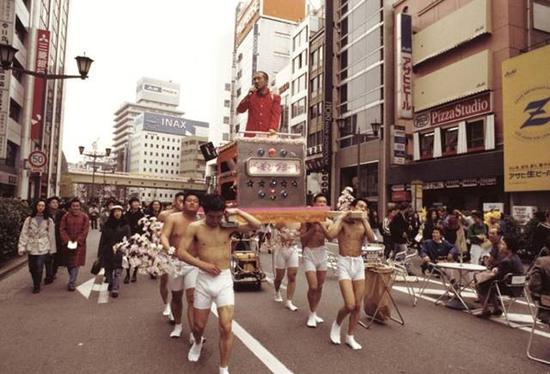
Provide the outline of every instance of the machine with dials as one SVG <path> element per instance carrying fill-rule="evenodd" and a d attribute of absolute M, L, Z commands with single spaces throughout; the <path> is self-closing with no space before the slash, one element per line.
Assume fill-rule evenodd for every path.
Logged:
<path fill-rule="evenodd" d="M 303 137 L 293 134 L 278 134 L 274 136 L 259 135 L 255 137 L 240 137 L 218 149 L 217 170 L 217 192 L 225 198 L 229 206 L 237 206 L 241 208 L 279 208 L 304 207 L 306 203 L 306 178 L 304 158 L 305 152 L 305 141 Z"/>

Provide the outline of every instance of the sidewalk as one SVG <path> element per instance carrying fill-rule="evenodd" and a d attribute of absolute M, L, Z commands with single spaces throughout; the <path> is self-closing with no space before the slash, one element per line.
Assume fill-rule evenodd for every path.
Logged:
<path fill-rule="evenodd" d="M 17 256 L 10 259 L 0 265 L 0 281 L 11 274 L 27 264 L 28 257 L 26 256 Z M 100 232 L 97 230 L 90 230 L 87 240 L 87 256 L 91 251 L 95 257 L 97 251 L 97 247 L 99 240 L 100 236 Z"/>
<path fill-rule="evenodd" d="M 8 260 L 0 265 L 0 280 L 1 280 L 6 277 L 13 272 L 17 270 L 27 264 L 27 256 L 17 256 Z"/>

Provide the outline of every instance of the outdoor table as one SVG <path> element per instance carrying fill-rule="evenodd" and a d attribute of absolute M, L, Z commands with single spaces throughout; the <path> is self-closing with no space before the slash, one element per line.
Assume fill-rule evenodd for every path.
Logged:
<path fill-rule="evenodd" d="M 395 268 L 391 266 L 379 264 L 366 264 L 365 269 L 365 287 L 364 310 L 370 320 L 367 323 L 359 322 L 363 327 L 368 328 L 375 320 L 382 323 L 389 319 L 394 321 L 403 325 L 404 321 L 402 316 L 391 294 L 391 288 L 394 281 Z M 392 316 L 392 310 L 395 310 L 398 315 L 399 319 Z"/>
<path fill-rule="evenodd" d="M 488 269 L 484 266 L 475 264 L 465 263 L 439 262 L 431 265 L 438 269 L 439 269 L 446 291 L 436 300 L 436 304 L 447 295 L 453 295 L 461 304 L 450 302 L 446 305 L 454 309 L 464 309 L 469 311 L 470 307 L 464 300 L 461 293 L 474 282 L 473 276 L 469 281 L 464 278 L 467 273 L 472 273 L 481 272 Z M 449 274 L 444 270 L 452 270 L 457 271 L 459 275 L 459 279 L 452 283 Z"/>

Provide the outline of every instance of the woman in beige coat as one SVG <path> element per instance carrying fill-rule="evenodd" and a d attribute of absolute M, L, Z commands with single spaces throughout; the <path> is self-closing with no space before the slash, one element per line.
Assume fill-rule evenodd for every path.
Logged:
<path fill-rule="evenodd" d="M 33 282 L 33 293 L 39 293 L 44 268 L 47 255 L 56 253 L 55 228 L 54 222 L 48 215 L 46 208 L 46 201 L 40 198 L 33 206 L 31 215 L 25 219 L 20 235 L 19 240 L 18 251 L 19 255 L 28 254 L 28 264 Z"/>

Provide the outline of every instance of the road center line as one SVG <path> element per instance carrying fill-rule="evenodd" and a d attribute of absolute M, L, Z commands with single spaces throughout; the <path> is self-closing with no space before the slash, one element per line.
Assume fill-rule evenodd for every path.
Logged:
<path fill-rule="evenodd" d="M 271 372 L 279 374 L 293 374 L 290 370 L 272 354 L 256 339 L 251 335 L 237 322 L 233 320 L 232 327 L 234 335 L 238 337 L 243 343 Z M 218 318 L 216 307 L 213 305 L 211 309 L 212 313 Z"/>

